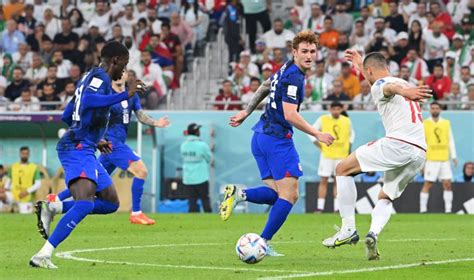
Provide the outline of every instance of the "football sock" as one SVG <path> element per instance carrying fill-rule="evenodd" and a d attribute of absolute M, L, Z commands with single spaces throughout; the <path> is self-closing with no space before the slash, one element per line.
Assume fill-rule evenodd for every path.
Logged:
<path fill-rule="evenodd" d="M 355 206 L 357 198 L 357 191 L 354 179 L 352 176 L 336 176 L 336 178 L 338 189 L 339 210 L 340 215 L 342 219 L 342 224 L 341 231 L 346 232 L 352 232 L 356 230 L 355 221 Z"/>
<path fill-rule="evenodd" d="M 381 232 L 384 227 L 388 222 L 391 216 L 392 210 L 392 203 L 390 200 L 384 199 L 380 199 L 376 204 L 371 216 L 372 216 L 370 231 L 376 234 L 377 236 Z"/>
<path fill-rule="evenodd" d="M 420 213 L 424 213 L 427 212 L 427 206 L 429 198 L 429 193 L 427 192 L 421 192 L 420 195 Z"/>
<path fill-rule="evenodd" d="M 242 199 L 253 203 L 259 204 L 263 204 L 274 205 L 278 198 L 278 195 L 276 191 L 269 187 L 265 186 L 261 186 L 254 188 L 250 189 L 242 190 Z"/>
<path fill-rule="evenodd" d="M 48 239 L 49 243 L 56 248 L 61 242 L 65 240 L 77 225 L 93 210 L 94 206 L 94 202 L 90 201 L 75 201 L 73 206 L 59 221 L 51 236 Z"/>
<path fill-rule="evenodd" d="M 453 191 L 446 191 L 446 189 L 443 193 L 443 197 L 445 204 L 445 213 L 451 213 L 452 211 Z"/>
<path fill-rule="evenodd" d="M 63 201 L 72 196 L 71 193 L 67 187 L 66 189 L 61 192 L 58 194 L 57 195 L 58 199 L 61 201 Z"/>
<path fill-rule="evenodd" d="M 339 203 L 337 198 L 334 198 L 334 205 L 333 203 L 334 207 L 334 212 L 340 211 L 339 210 Z"/>
<path fill-rule="evenodd" d="M 133 212 L 137 212 L 141 211 L 141 199 L 144 189 L 144 185 L 145 181 L 143 179 L 137 178 L 135 177 L 132 182 L 131 190 L 132 194 L 132 210 Z"/>
<path fill-rule="evenodd" d="M 268 219 L 265 228 L 260 236 L 266 240 L 271 240 L 274 234 L 278 231 L 285 221 L 292 208 L 293 204 L 286 200 L 278 198 L 270 211 Z"/>
<path fill-rule="evenodd" d="M 37 254 L 39 256 L 46 256 L 51 257 L 53 252 L 55 248 L 51 243 L 47 240 L 44 245 Z"/>
<path fill-rule="evenodd" d="M 112 203 L 112 202 L 96 198 L 94 202 L 94 207 L 91 213 L 89 214 L 108 214 L 113 213 L 117 211 L 119 207 L 119 205 Z"/>
<path fill-rule="evenodd" d="M 318 198 L 317 201 L 317 210 L 322 210 L 320 211 L 324 210 L 325 203 L 325 199 L 323 198 Z"/>

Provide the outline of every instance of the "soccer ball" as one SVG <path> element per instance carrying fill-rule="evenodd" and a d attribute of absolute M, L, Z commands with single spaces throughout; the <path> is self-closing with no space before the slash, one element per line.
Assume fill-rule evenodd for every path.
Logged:
<path fill-rule="evenodd" d="M 259 262 L 265 257 L 267 250 L 267 246 L 266 241 L 257 234 L 253 233 L 247 233 L 242 236 L 237 242 L 236 247 L 236 252 L 239 258 L 244 262 L 250 264 L 254 264 Z"/>

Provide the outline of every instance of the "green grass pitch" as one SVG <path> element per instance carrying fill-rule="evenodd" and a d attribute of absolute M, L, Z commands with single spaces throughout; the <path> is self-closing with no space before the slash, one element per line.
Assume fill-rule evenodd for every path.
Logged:
<path fill-rule="evenodd" d="M 235 243 L 242 234 L 252 232 L 260 233 L 267 215 L 236 215 L 226 222 L 221 222 L 217 214 L 175 215 L 151 215 L 158 223 L 153 226 L 130 225 L 127 214 L 117 214 L 105 216 L 88 216 L 55 252 L 74 259 L 66 259 L 54 256 L 53 261 L 60 269 L 53 271 L 27 267 L 29 259 L 42 245 L 44 241 L 36 231 L 35 215 L 20 215 L 0 214 L 0 279 L 249 279 L 305 276 L 311 279 L 474 279 L 474 216 L 400 214 L 394 215 L 379 240 L 381 261 L 370 262 L 365 259 L 363 241 L 356 245 L 332 249 L 323 248 L 320 241 L 334 233 L 332 225 L 340 222 L 339 215 L 292 214 L 274 240 L 274 248 L 287 256 L 276 258 L 266 257 L 261 263 L 250 265 L 240 262 L 235 253 Z M 359 232 L 362 238 L 369 228 L 370 216 L 358 214 L 357 219 Z M 69 252 L 75 250 L 93 249 L 107 248 L 103 250 Z"/>

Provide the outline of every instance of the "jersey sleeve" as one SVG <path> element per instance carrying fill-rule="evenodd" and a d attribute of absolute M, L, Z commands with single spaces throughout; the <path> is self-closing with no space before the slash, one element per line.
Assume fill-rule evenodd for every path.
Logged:
<path fill-rule="evenodd" d="M 376 102 L 381 101 L 386 101 L 392 98 L 389 97 L 388 99 L 384 94 L 384 86 L 390 83 L 388 80 L 384 79 L 379 79 L 372 85 L 371 90 L 371 94 L 373 98 Z"/>
<path fill-rule="evenodd" d="M 135 93 L 131 100 L 132 106 L 132 110 L 136 112 L 137 111 L 142 110 L 141 101 L 137 93 Z"/>
<path fill-rule="evenodd" d="M 82 106 L 85 108 L 98 108 L 107 107 L 120 102 L 128 99 L 128 95 L 127 91 L 117 94 L 112 94 L 112 90 L 109 81 L 104 81 L 104 77 L 96 76 L 91 79 L 89 83 L 84 85 L 82 96 Z"/>
<path fill-rule="evenodd" d="M 301 97 L 303 93 L 304 89 L 304 76 L 291 73 L 281 81 L 283 86 L 282 97 L 282 101 L 285 102 L 294 104 L 298 105 L 302 102 Z"/>

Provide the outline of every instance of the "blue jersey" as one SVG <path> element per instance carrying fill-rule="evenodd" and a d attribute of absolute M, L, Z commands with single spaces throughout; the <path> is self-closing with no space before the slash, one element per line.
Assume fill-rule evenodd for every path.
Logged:
<path fill-rule="evenodd" d="M 136 93 L 132 98 L 113 105 L 110 109 L 110 118 L 106 136 L 107 139 L 114 143 L 120 142 L 121 143 L 125 143 L 127 136 L 128 127 L 132 111 L 137 111 L 142 109 L 140 102 L 140 99 Z"/>
<path fill-rule="evenodd" d="M 103 68 L 98 67 L 93 69 L 84 75 L 77 85 L 74 98 L 68 105 L 63 114 L 62 119 L 71 127 L 59 141 L 57 146 L 57 150 L 68 150 L 80 144 L 83 148 L 96 148 L 96 144 L 102 139 L 109 119 L 109 110 L 111 105 L 118 103 L 124 100 L 128 99 L 128 93 L 112 94 L 111 81 L 109 77 Z"/>
<path fill-rule="evenodd" d="M 291 137 L 293 133 L 293 129 L 291 124 L 287 122 L 284 116 L 283 106 L 283 102 L 297 104 L 299 112 L 300 105 L 304 99 L 304 88 L 305 74 L 295 65 L 293 61 L 288 61 L 274 74 L 271 77 L 271 87 L 267 105 L 266 105 L 264 114 L 261 117 L 259 121 L 253 128 L 254 131 L 258 133 L 262 133 L 279 138 Z"/>

